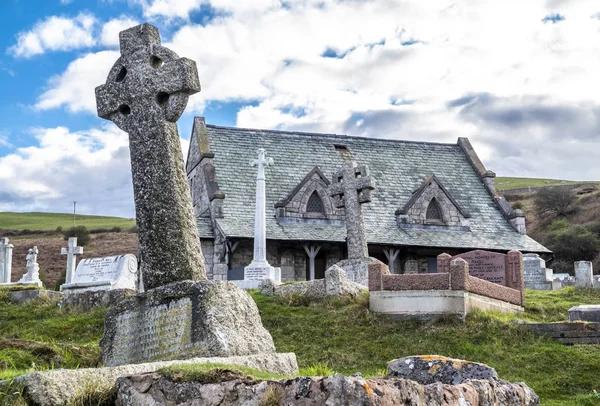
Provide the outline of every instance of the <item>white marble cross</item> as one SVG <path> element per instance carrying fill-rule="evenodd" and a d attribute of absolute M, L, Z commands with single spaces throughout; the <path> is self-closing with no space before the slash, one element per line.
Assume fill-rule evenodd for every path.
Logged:
<path fill-rule="evenodd" d="M 71 283 L 73 278 L 76 267 L 76 255 L 83 255 L 83 247 L 77 245 L 77 237 L 70 237 L 68 240 L 68 248 L 61 248 L 61 255 L 67 255 L 67 263 L 66 278 L 65 283 Z"/>
<path fill-rule="evenodd" d="M 7 284 L 11 283 L 12 254 L 14 246 L 11 244 L 9 244 L 9 238 L 0 238 L 0 284 L 5 283 Z"/>

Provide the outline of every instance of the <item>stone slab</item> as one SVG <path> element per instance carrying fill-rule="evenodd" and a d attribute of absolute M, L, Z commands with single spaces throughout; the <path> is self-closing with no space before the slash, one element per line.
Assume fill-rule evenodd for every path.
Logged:
<path fill-rule="evenodd" d="M 61 305 L 65 308 L 75 309 L 82 312 L 85 312 L 98 307 L 109 307 L 118 303 L 128 297 L 134 295 L 137 291 L 126 289 L 117 289 L 113 290 L 87 290 L 79 292 L 75 292 L 62 296 Z"/>
<path fill-rule="evenodd" d="M 348 280 L 368 287 L 368 273 L 369 265 L 377 262 L 383 264 L 387 269 L 387 266 L 380 261 L 371 257 L 366 258 L 358 259 L 349 259 L 343 260 L 335 264 L 344 271 Z"/>
<path fill-rule="evenodd" d="M 60 293 L 55 291 L 38 289 L 34 289 L 32 290 L 17 290 L 9 292 L 9 300 L 13 303 L 24 303 L 30 301 L 35 301 L 39 300 L 48 301 L 58 301 L 60 297 Z"/>
<path fill-rule="evenodd" d="M 255 301 L 245 291 L 226 281 L 206 281 L 183 281 L 163 286 L 125 299 L 110 309 L 106 315 L 104 335 L 100 343 L 102 360 L 105 365 L 112 366 L 153 361 L 199 357 L 221 357 L 249 355 L 259 353 L 274 353 L 275 349 L 271 335 L 263 326 Z"/>
<path fill-rule="evenodd" d="M 600 322 L 600 305 L 582 305 L 573 307 L 568 310 L 569 320 L 570 322 L 579 321 L 596 322 Z"/>
<path fill-rule="evenodd" d="M 90 258 L 80 261 L 76 269 L 72 282 L 61 285 L 61 290 L 67 294 L 74 292 L 89 290 L 98 290 L 121 289 L 137 290 L 138 280 L 138 265 L 137 258 L 131 254 L 113 256 L 98 258 Z"/>
<path fill-rule="evenodd" d="M 600 344 L 600 323 L 578 322 L 564 322 L 560 323 L 532 323 L 524 324 L 524 327 L 541 335 L 546 335 L 563 344 Z"/>
<path fill-rule="evenodd" d="M 524 313 L 524 307 L 461 290 L 413 290 L 411 291 L 370 291 L 370 310 L 374 312 L 392 315 L 402 318 L 434 318 L 440 315 L 453 314 L 463 319 L 467 314 L 475 309 L 486 311 L 494 311 L 506 313 Z"/>
<path fill-rule="evenodd" d="M 437 382 L 445 384 L 457 385 L 471 380 L 494 379 L 498 379 L 498 375 L 495 369 L 485 364 L 457 359 L 449 358 L 437 355 L 422 355 L 406 357 L 387 362 L 387 376 L 409 379 L 425 385 Z"/>
<path fill-rule="evenodd" d="M 215 363 L 240 365 L 277 374 L 288 375 L 298 375 L 298 367 L 295 353 L 271 353 L 244 356 L 220 358 L 216 357 L 168 361 L 111 367 L 78 369 L 74 370 L 58 369 L 32 373 L 15 378 L 15 385 L 23 385 L 25 395 L 30 399 L 31 403 L 40 406 L 68 406 L 76 395 L 84 390 L 91 384 L 98 388 L 107 388 L 114 387 L 117 378 L 134 374 L 152 372 L 168 366 L 180 364 Z M 5 385 L 9 381 L 0 381 L 0 389 Z"/>

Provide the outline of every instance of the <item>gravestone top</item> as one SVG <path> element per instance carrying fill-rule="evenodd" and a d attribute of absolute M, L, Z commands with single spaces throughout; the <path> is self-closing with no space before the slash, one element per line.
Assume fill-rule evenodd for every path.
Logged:
<path fill-rule="evenodd" d="M 179 136 L 176 122 L 185 109 L 189 96 L 201 90 L 195 61 L 179 57 L 174 51 L 162 46 L 158 29 L 150 24 L 142 24 L 123 31 L 119 34 L 121 55 L 110 70 L 106 83 L 96 88 L 97 115 L 113 122 L 120 128 L 129 133 L 129 142 L 139 242 L 139 251 L 142 262 L 142 277 L 146 288 L 151 289 L 181 280 L 203 280 L 206 276 L 197 225 L 194 215 L 189 186 L 185 172 Z"/>
<path fill-rule="evenodd" d="M 367 243 L 364 230 L 364 223 L 361 206 L 363 204 L 371 201 L 371 192 L 375 187 L 375 181 L 370 177 L 367 165 L 356 165 L 353 161 L 343 165 L 342 169 L 335 173 L 328 191 L 334 200 L 334 205 L 338 208 L 345 208 L 345 218 L 347 230 L 348 259 L 359 259 L 368 258 L 368 252 Z"/>
<path fill-rule="evenodd" d="M 80 261 L 74 274 L 72 282 L 61 285 L 61 290 L 65 291 L 129 289 L 130 290 L 137 290 L 138 270 L 137 258 L 131 254 L 96 258 L 90 258 Z"/>
<path fill-rule="evenodd" d="M 506 255 L 499 253 L 481 250 L 476 250 L 457 255 L 451 258 L 461 258 L 467 261 L 469 265 L 469 275 L 492 282 L 505 285 L 506 271 Z"/>
<path fill-rule="evenodd" d="M 61 248 L 61 255 L 67 255 L 67 262 L 66 275 L 65 279 L 66 283 L 71 283 L 73 278 L 73 274 L 75 270 L 76 266 L 76 255 L 83 255 L 83 247 L 77 245 L 77 237 L 70 237 L 68 240 L 68 248 Z"/>

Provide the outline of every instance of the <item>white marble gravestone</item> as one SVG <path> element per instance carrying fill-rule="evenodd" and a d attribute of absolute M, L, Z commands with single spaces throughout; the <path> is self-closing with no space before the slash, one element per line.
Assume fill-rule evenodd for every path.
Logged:
<path fill-rule="evenodd" d="M 73 277 L 76 267 L 76 255 L 83 255 L 83 247 L 77 246 L 77 237 L 70 237 L 68 240 L 68 248 L 61 248 L 61 255 L 67 255 L 66 281 L 66 285 L 72 282 Z"/>
<path fill-rule="evenodd" d="M 122 289 L 137 290 L 138 282 L 138 265 L 137 258 L 131 254 L 114 256 L 99 258 L 91 258 L 80 261 L 77 267 L 71 283 L 66 283 L 60 286 L 60 290 L 66 293 L 70 293 L 94 290 L 109 290 Z"/>
<path fill-rule="evenodd" d="M 536 254 L 524 254 L 523 256 L 525 288 L 537 290 L 553 290 L 553 270 L 546 268 L 546 262 Z"/>
<path fill-rule="evenodd" d="M 588 261 L 578 261 L 574 263 L 575 273 L 575 285 L 579 287 L 593 287 L 593 269 L 592 262 Z"/>
<path fill-rule="evenodd" d="M 9 238 L 0 238 L 0 285 L 5 284 L 11 284 L 12 262 L 12 253 L 14 246 L 9 243 Z"/>

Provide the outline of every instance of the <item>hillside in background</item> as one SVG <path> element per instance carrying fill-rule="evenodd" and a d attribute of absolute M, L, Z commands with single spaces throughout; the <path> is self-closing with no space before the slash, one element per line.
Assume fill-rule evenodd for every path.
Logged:
<path fill-rule="evenodd" d="M 579 185 L 591 182 L 578 181 L 562 180 L 551 179 L 533 178 L 500 177 L 496 177 L 495 180 L 498 189 L 503 190 L 508 190 L 530 188 L 536 188 L 552 186 L 569 185 Z"/>
<path fill-rule="evenodd" d="M 57 213 L 46 213 L 36 212 L 28 213 L 6 212 L 0 212 L 0 230 L 39 230 L 43 231 L 54 230 L 59 227 L 66 229 L 73 226 L 73 214 Z M 87 215 L 76 215 L 76 226 L 84 226 L 90 229 L 110 229 L 116 227 L 124 229 L 130 228 L 135 226 L 135 219 L 130 219 L 114 217 Z"/>

